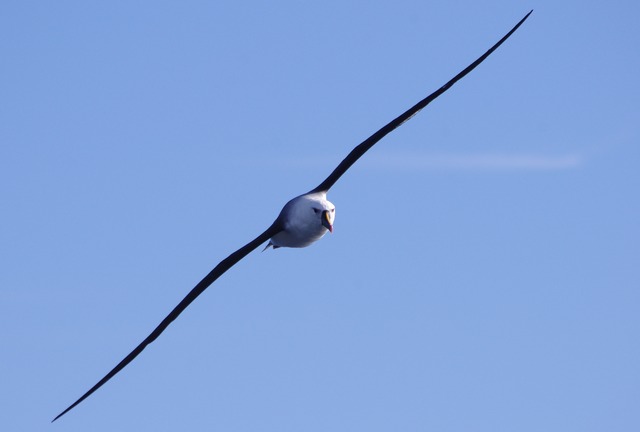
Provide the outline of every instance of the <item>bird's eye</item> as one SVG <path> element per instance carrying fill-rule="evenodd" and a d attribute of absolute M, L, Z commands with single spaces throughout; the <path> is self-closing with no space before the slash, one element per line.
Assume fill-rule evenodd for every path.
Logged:
<path fill-rule="evenodd" d="M 335 212 L 335 208 L 334 208 L 330 210 L 332 213 Z"/>
<path fill-rule="evenodd" d="M 316 208 L 312 208 L 315 213 L 315 214 L 319 214 L 321 211 L 321 210 Z"/>

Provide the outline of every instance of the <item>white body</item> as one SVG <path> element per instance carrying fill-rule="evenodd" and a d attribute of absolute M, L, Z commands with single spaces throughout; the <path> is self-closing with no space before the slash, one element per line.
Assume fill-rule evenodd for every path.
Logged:
<path fill-rule="evenodd" d="M 330 202 L 326 200 L 326 193 L 320 192 L 302 195 L 293 199 L 286 204 L 279 215 L 283 227 L 282 231 L 272 237 L 269 245 L 276 247 L 290 247 L 299 248 L 308 246 L 323 237 L 330 230 L 323 223 L 323 217 L 326 210 L 329 224 L 332 225 L 335 218 L 335 206 Z"/>

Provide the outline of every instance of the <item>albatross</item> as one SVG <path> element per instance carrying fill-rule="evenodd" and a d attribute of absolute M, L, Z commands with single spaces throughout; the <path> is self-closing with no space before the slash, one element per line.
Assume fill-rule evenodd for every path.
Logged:
<path fill-rule="evenodd" d="M 392 131 L 408 120 L 445 92 L 480 64 L 517 30 L 533 11 L 530 11 L 505 35 L 481 56 L 441 87 L 417 103 L 387 124 L 357 146 L 348 154 L 326 179 L 309 192 L 294 198 L 285 205 L 276 219 L 265 231 L 224 259 L 209 272 L 160 323 L 148 336 L 101 379 L 78 399 L 53 419 L 52 422 L 58 419 L 82 402 L 117 374 L 131 362 L 151 343 L 201 294 L 218 278 L 256 248 L 268 241 L 265 250 L 270 247 L 274 249 L 282 247 L 300 248 L 309 246 L 320 239 L 328 232 L 332 232 L 335 218 L 335 206 L 327 200 L 327 193 L 346 171 L 375 144 Z"/>

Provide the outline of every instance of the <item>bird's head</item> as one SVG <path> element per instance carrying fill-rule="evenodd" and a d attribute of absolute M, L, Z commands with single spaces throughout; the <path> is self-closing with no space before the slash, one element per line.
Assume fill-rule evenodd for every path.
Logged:
<path fill-rule="evenodd" d="M 321 225 L 325 227 L 329 232 L 333 232 L 333 225 L 335 218 L 335 206 L 326 201 L 326 204 L 322 206 L 322 208 L 313 207 L 313 209 L 316 214 L 316 216 L 320 218 Z"/>

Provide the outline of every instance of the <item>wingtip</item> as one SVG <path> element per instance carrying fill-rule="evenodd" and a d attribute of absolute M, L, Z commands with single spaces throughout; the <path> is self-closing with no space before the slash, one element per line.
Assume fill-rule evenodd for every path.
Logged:
<path fill-rule="evenodd" d="M 74 407 L 76 406 L 74 405 L 66 409 L 56 416 L 51 422 L 52 423 L 53 423 L 64 415 Z"/>
<path fill-rule="evenodd" d="M 533 13 L 533 9 L 531 9 L 520 21 L 516 27 L 517 27 L 529 18 L 529 16 Z"/>

